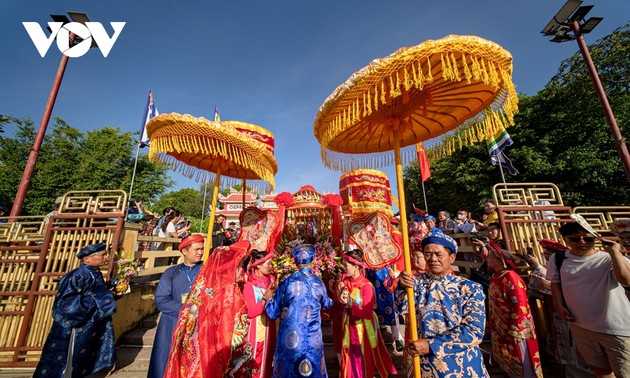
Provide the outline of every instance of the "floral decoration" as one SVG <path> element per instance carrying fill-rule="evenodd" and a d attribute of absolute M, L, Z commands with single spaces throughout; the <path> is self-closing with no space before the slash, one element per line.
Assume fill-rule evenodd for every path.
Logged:
<path fill-rule="evenodd" d="M 288 207 L 293 205 L 294 201 L 293 195 L 287 192 L 283 192 L 279 194 L 274 198 L 274 202 L 279 205 L 284 205 L 282 206 Z"/>
<path fill-rule="evenodd" d="M 138 266 L 137 262 L 132 259 L 128 259 L 122 256 L 121 257 L 121 253 L 117 253 L 116 256 L 117 260 L 115 262 L 116 267 L 117 271 L 116 278 L 120 280 L 129 280 L 134 277 L 138 275 Z"/>
<path fill-rule="evenodd" d="M 337 247 L 329 242 L 329 237 L 327 232 L 317 232 L 318 237 L 314 244 L 316 251 L 313 263 L 313 273 L 324 279 L 328 279 L 333 277 L 337 277 L 342 270 L 341 258 L 341 254 Z M 286 227 L 280 241 L 276 246 L 275 253 L 272 263 L 275 269 L 278 281 L 298 270 L 293 259 L 293 249 L 298 245 L 305 242 L 300 235 L 298 226 L 293 224 Z"/>
<path fill-rule="evenodd" d="M 324 201 L 330 206 L 341 206 L 343 203 L 342 197 L 337 194 L 327 194 L 323 196 Z"/>

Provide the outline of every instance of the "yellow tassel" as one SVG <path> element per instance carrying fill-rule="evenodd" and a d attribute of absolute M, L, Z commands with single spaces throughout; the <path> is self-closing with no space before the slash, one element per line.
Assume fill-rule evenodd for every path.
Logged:
<path fill-rule="evenodd" d="M 390 75 L 389 78 L 389 96 L 390 98 L 394 98 L 398 96 L 396 96 L 396 91 L 392 75 Z"/>
<path fill-rule="evenodd" d="M 498 88 L 500 85 L 500 80 L 494 64 L 492 62 L 488 62 L 490 78 L 491 83 L 494 88 Z"/>
<path fill-rule="evenodd" d="M 453 67 L 454 79 L 457 81 L 461 81 L 461 78 L 459 72 L 457 61 L 453 52 L 450 55 L 452 62 Z"/>
<path fill-rule="evenodd" d="M 472 71 L 473 77 L 475 81 L 481 81 L 482 78 L 481 67 L 478 60 L 478 57 L 474 56 L 471 57 L 472 63 Z"/>
<path fill-rule="evenodd" d="M 464 75 L 466 79 L 468 84 L 472 83 L 471 82 L 472 75 L 468 66 L 468 64 L 466 60 L 466 54 L 462 53 L 462 64 L 464 72 Z"/>
<path fill-rule="evenodd" d="M 364 119 L 367 115 L 366 97 L 366 95 L 364 91 L 362 98 L 363 102 L 363 111 L 362 116 Z"/>
<path fill-rule="evenodd" d="M 386 97 L 385 84 L 384 80 L 382 81 L 381 82 L 381 91 L 380 100 L 383 105 L 387 104 L 386 103 Z M 390 79 L 391 81 L 391 77 L 390 75 Z"/>
<path fill-rule="evenodd" d="M 440 57 L 442 69 L 442 76 L 444 80 L 448 80 L 452 78 L 450 66 L 448 60 L 445 61 L 444 56 L 444 54 L 440 54 Z"/>
<path fill-rule="evenodd" d="M 355 112 L 355 108 L 354 103 L 351 103 L 348 109 L 350 117 L 349 118 L 349 125 L 353 123 L 356 116 Z"/>
<path fill-rule="evenodd" d="M 367 99 L 367 115 L 371 115 L 372 114 L 371 101 L 371 94 L 368 90 Z"/>
<path fill-rule="evenodd" d="M 378 85 L 375 85 L 374 88 L 375 93 L 374 96 L 374 107 L 375 111 L 378 111 L 379 100 L 378 91 Z"/>
<path fill-rule="evenodd" d="M 413 84 L 412 79 L 411 81 L 410 76 L 406 66 L 404 68 L 404 87 L 407 92 L 412 88 Z"/>
<path fill-rule="evenodd" d="M 487 68 L 486 69 L 485 59 L 481 59 L 481 71 L 483 78 L 483 80 L 484 84 L 488 85 L 490 82 L 489 74 Z"/>
<path fill-rule="evenodd" d="M 411 65 L 412 71 L 412 77 L 414 85 L 416 88 L 420 89 L 420 85 L 418 75 L 413 61 Z"/>

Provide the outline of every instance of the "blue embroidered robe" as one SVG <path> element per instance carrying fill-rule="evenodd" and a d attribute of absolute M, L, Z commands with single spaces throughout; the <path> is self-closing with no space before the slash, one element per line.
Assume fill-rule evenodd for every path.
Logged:
<path fill-rule="evenodd" d="M 451 274 L 444 277 L 435 277 L 428 273 L 423 273 L 416 276 L 414 289 L 418 332 L 418 338 L 427 338 L 431 352 L 421 357 L 422 378 L 463 376 L 467 377 L 489 377 L 484 364 L 480 347 L 484 334 L 486 317 L 484 303 L 485 298 L 481 285 L 462 277 Z M 400 312 L 407 312 L 408 308 L 405 289 L 399 286 L 396 293 L 396 299 Z"/>
<path fill-rule="evenodd" d="M 83 377 L 113 365 L 116 360 L 114 330 L 111 316 L 116 312 L 115 300 L 113 295 L 108 289 L 99 268 L 81 264 L 79 268 L 71 271 L 63 277 L 59 284 L 52 312 L 54 322 L 43 349 L 41 357 L 33 377 L 63 377 L 70 350 L 72 346 L 72 377 Z M 71 335 L 73 342 L 71 346 Z"/>
<path fill-rule="evenodd" d="M 333 305 L 333 300 L 328 297 L 326 289 L 320 278 L 314 275 L 310 268 L 303 268 L 280 282 L 277 290 L 274 295 L 264 307 L 271 320 L 280 317 L 279 331 L 273 365 L 273 377 L 281 378 L 302 377 L 307 376 L 315 378 L 327 376 L 321 327 L 321 309 L 330 309 Z"/>
<path fill-rule="evenodd" d="M 161 312 L 160 320 L 157 328 L 153 345 L 148 373 L 148 378 L 162 378 L 166 369 L 167 364 L 171 347 L 172 337 L 177 323 L 180 310 L 183 304 L 182 296 L 188 294 L 195 279 L 197 274 L 201 270 L 202 263 L 189 267 L 182 263 L 167 269 L 162 275 L 158 284 L 155 295 L 155 301 L 157 309 Z"/>
<path fill-rule="evenodd" d="M 388 290 L 384 284 L 389 278 L 387 268 L 383 268 L 377 271 L 369 269 L 366 273 L 366 276 L 373 285 L 375 289 L 376 301 L 377 305 L 375 312 L 378 317 L 379 323 L 382 326 L 395 326 L 396 324 L 395 319 L 396 315 L 394 303 L 394 294 Z"/>

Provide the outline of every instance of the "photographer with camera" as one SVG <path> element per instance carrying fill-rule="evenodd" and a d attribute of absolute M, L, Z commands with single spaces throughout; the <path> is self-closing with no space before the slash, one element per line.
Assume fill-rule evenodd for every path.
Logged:
<path fill-rule="evenodd" d="M 224 234 L 225 238 L 224 243 L 223 245 L 228 246 L 236 242 L 237 238 L 236 223 L 234 222 L 229 222 L 229 227 L 225 230 Z"/>
<path fill-rule="evenodd" d="M 505 249 L 506 247 L 504 242 L 501 236 L 501 231 L 499 223 L 494 222 L 489 224 L 488 225 L 487 233 L 488 237 L 486 238 L 481 238 L 475 233 L 471 233 L 471 237 L 470 240 L 474 247 L 474 254 L 479 257 L 480 257 L 483 262 L 487 259 L 489 252 L 488 245 L 488 240 L 491 240 L 499 246 L 500 248 Z"/>
<path fill-rule="evenodd" d="M 226 219 L 225 215 L 221 214 L 216 216 L 216 221 L 213 226 L 212 237 L 212 242 L 211 249 L 213 250 L 217 247 L 224 245 L 226 239 L 225 232 L 224 223 Z"/>

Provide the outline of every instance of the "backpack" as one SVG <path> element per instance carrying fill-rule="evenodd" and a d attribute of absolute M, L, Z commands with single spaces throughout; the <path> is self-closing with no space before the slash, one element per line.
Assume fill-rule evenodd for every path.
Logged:
<path fill-rule="evenodd" d="M 555 263 L 558 273 L 559 275 L 560 273 L 560 269 L 563 263 L 563 262 L 566 258 L 565 251 L 556 251 L 555 253 L 554 251 L 555 259 Z"/>

